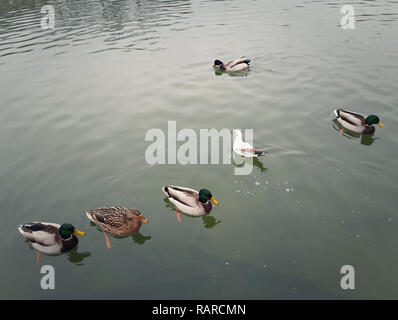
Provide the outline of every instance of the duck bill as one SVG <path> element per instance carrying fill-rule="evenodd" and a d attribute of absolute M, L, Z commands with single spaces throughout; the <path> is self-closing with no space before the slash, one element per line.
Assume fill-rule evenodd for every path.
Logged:
<path fill-rule="evenodd" d="M 384 128 L 384 125 L 380 122 L 378 122 L 377 125 L 383 128 Z"/>
<path fill-rule="evenodd" d="M 140 222 L 144 223 L 148 223 L 148 219 L 146 219 L 141 216 L 138 217 Z"/>
<path fill-rule="evenodd" d="M 215 205 L 218 205 L 218 202 L 213 198 L 211 198 L 210 201 L 212 203 Z"/>
<path fill-rule="evenodd" d="M 86 234 L 84 232 L 77 230 L 76 231 L 75 229 L 74 234 L 79 236 L 83 236 Z"/>

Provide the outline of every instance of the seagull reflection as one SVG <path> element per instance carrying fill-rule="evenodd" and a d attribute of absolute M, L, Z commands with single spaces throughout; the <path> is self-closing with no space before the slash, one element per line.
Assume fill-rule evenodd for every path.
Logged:
<path fill-rule="evenodd" d="M 250 165 L 251 160 L 252 161 L 252 165 L 256 167 L 263 173 L 267 172 L 269 169 L 265 167 L 264 166 L 262 162 L 257 158 L 259 157 L 247 158 L 237 155 L 234 152 L 233 156 L 233 160 L 232 163 L 234 167 L 238 167 L 240 168 L 245 166 L 246 165 Z"/>

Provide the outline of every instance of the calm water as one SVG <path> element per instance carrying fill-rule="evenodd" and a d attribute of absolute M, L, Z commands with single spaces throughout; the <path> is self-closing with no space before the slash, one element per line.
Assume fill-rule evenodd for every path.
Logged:
<path fill-rule="evenodd" d="M 64 1 L 0 0 L 0 200 L 2 223 L 0 242 L 0 298 L 98 298 L 102 299 L 205 298 L 297 299 L 302 298 L 398 298 L 398 256 L 395 251 L 398 240 L 397 164 L 398 114 L 398 1 L 350 1 L 357 13 L 356 30 L 342 30 L 339 26 L 343 1 L 132 1 Z M 166 129 L 168 120 L 177 120 L 177 129 L 188 128 L 253 128 L 255 144 L 268 152 L 250 176 L 234 176 L 232 165 L 148 165 L 143 157 L 148 144 L 143 137 L 150 128 Z M 41 264 L 36 262 L 35 254 L 17 231 L 17 225 L 34 220 L 72 223 L 87 234 L 70 254 L 54 257 L 43 256 Z M 112 249 L 106 249 L 103 235 L 84 215 L 86 209 L 111 205 L 137 206 L 150 221 L 136 235 L 122 239 L 111 237 Z M 209 189 L 220 203 L 205 219 L 183 216 L 181 225 L 159 189 L 166 183 Z M 332 120 L 332 109 L 343 106 L 365 114 L 376 113 L 386 126 L 369 139 L 340 133 Z M 215 57 L 226 61 L 243 55 L 252 59 L 252 70 L 244 77 L 216 76 L 211 66 Z M 340 267 L 347 264 L 355 266 L 356 290 L 347 292 L 340 288 Z M 52 264 L 56 271 L 56 290 L 40 289 L 40 266 Z M 41 8 L 45 4 L 54 5 L 57 30 L 40 30 Z"/>

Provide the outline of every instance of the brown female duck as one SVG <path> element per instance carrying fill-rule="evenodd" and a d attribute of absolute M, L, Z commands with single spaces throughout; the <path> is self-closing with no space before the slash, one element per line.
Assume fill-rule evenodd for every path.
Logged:
<path fill-rule="evenodd" d="M 106 240 L 107 246 L 109 249 L 111 247 L 109 239 L 106 234 L 125 236 L 129 235 L 139 230 L 142 224 L 148 222 L 148 220 L 144 218 L 138 209 L 134 208 L 128 208 L 120 207 L 114 206 L 116 207 L 99 208 L 88 210 L 86 212 L 87 217 L 94 223 L 102 230 L 104 231 L 104 235 Z"/>

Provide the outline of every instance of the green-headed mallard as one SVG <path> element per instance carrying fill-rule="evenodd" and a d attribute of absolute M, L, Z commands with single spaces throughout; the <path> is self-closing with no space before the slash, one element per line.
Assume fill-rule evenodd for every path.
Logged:
<path fill-rule="evenodd" d="M 345 128 L 351 131 L 362 134 L 371 134 L 375 132 L 375 127 L 372 125 L 376 124 L 383 128 L 384 126 L 380 121 L 378 116 L 374 115 L 370 115 L 365 118 L 363 115 L 342 109 L 338 109 L 334 111 L 337 120 L 342 126 L 342 132 Z"/>
<path fill-rule="evenodd" d="M 104 231 L 104 235 L 106 240 L 107 246 L 109 249 L 111 247 L 109 239 L 106 234 L 125 236 L 129 235 L 139 230 L 142 224 L 148 222 L 148 220 L 143 218 L 143 217 L 139 210 L 135 208 L 113 207 L 106 208 L 100 208 L 88 210 L 86 212 L 87 217 L 94 223 L 102 230 Z"/>
<path fill-rule="evenodd" d="M 201 189 L 199 192 L 193 189 L 177 186 L 167 185 L 162 188 L 162 190 L 168 198 L 171 203 L 175 205 L 177 214 L 178 220 L 181 221 L 179 210 L 183 212 L 188 215 L 195 216 L 201 216 L 209 214 L 212 208 L 212 204 L 217 205 L 219 204 L 213 197 L 210 191 L 206 189 Z"/>
<path fill-rule="evenodd" d="M 221 61 L 217 59 L 214 62 L 213 67 L 217 70 L 228 72 L 233 72 L 237 71 L 248 70 L 249 69 L 250 59 L 246 59 L 244 56 L 236 60 L 232 61 L 231 61 L 227 63 L 226 64 Z"/>
<path fill-rule="evenodd" d="M 18 230 L 29 242 L 38 254 L 38 262 L 40 259 L 40 252 L 49 255 L 58 255 L 68 251 L 76 247 L 78 243 L 78 239 L 75 235 L 83 236 L 84 232 L 79 231 L 71 224 L 67 223 L 60 225 L 55 223 L 41 222 L 31 222 L 19 226 Z"/>

